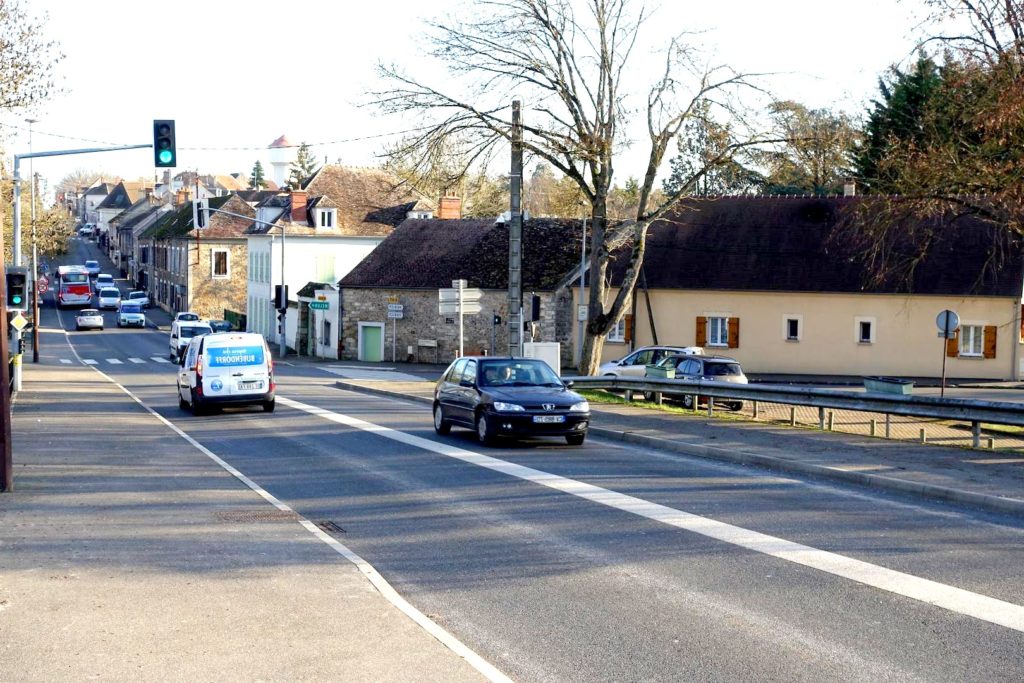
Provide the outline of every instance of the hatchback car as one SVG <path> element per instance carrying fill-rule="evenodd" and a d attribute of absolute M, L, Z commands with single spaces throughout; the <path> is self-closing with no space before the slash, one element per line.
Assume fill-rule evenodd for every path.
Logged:
<path fill-rule="evenodd" d="M 646 365 L 656 365 L 667 356 L 680 354 L 695 355 L 703 354 L 703 349 L 699 347 L 663 346 L 646 346 L 638 349 L 623 358 L 602 364 L 599 368 L 597 374 L 603 376 L 644 377 Z"/>
<path fill-rule="evenodd" d="M 85 263 L 85 267 L 90 277 L 96 277 L 100 274 L 101 268 L 97 260 L 86 260 Z"/>
<path fill-rule="evenodd" d="M 454 424 L 474 430 L 480 443 L 490 446 L 500 437 L 563 436 L 569 445 L 581 445 L 585 439 L 591 415 L 588 401 L 570 389 L 545 362 L 535 359 L 488 357 L 461 357 L 450 365 L 435 386 L 433 406 L 434 431 L 442 435 L 448 434 Z"/>
<path fill-rule="evenodd" d="M 104 319 L 102 313 L 95 309 L 82 309 L 76 317 L 76 330 L 79 331 L 86 329 L 97 329 L 102 330 L 104 326 Z"/>
<path fill-rule="evenodd" d="M 99 274 L 95 276 L 94 289 L 97 294 L 104 288 L 116 287 L 113 276 L 109 274 Z"/>
<path fill-rule="evenodd" d="M 134 303 L 146 308 L 150 308 L 150 300 L 146 291 L 133 291 L 129 292 L 126 301 Z"/>
<path fill-rule="evenodd" d="M 664 359 L 657 365 L 664 368 L 675 367 L 675 380 L 695 380 L 714 381 L 737 384 L 748 384 L 748 379 L 745 375 L 739 362 L 732 358 L 721 356 L 697 356 L 686 354 L 677 354 Z M 664 395 L 679 397 L 687 408 L 694 408 L 694 396 L 690 394 L 675 394 L 664 391 Z M 732 410 L 742 410 L 743 401 L 716 401 L 716 405 L 720 404 Z M 697 403 L 707 403 L 707 397 L 698 396 Z M 651 397 L 650 392 L 644 392 L 644 396 L 648 401 Z"/>
<path fill-rule="evenodd" d="M 115 287 L 105 287 L 99 291 L 97 299 L 97 307 L 100 309 L 111 309 L 116 310 L 120 307 L 121 301 L 120 291 Z"/>

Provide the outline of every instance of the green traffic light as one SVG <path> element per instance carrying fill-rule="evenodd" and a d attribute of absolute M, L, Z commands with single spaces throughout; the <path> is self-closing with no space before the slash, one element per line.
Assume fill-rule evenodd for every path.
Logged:
<path fill-rule="evenodd" d="M 173 161 L 173 153 L 169 150 L 166 149 L 159 152 L 159 161 L 164 164 L 168 164 Z"/>
<path fill-rule="evenodd" d="M 14 304 L 21 304 L 22 301 L 22 297 L 18 296 L 13 296 L 12 299 Z"/>

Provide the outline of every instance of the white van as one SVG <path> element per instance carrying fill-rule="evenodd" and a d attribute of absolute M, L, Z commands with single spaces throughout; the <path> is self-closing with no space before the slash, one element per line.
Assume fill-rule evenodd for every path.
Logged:
<path fill-rule="evenodd" d="M 173 362 L 178 362 L 183 352 L 193 337 L 209 334 L 213 331 L 208 323 L 200 321 L 175 321 L 172 323 L 169 341 L 169 359 Z"/>
<path fill-rule="evenodd" d="M 232 405 L 261 405 L 265 412 L 273 412 L 275 407 L 275 387 L 271 355 L 262 334 L 225 332 L 204 335 L 192 339 L 181 358 L 177 382 L 181 410 L 189 409 L 196 415 L 202 414 L 209 407 Z"/>

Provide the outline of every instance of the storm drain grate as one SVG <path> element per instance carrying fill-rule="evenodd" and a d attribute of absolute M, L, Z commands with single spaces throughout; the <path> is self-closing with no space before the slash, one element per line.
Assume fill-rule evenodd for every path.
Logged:
<path fill-rule="evenodd" d="M 329 520 L 323 520 L 315 523 L 317 527 L 326 532 L 332 534 L 342 534 L 346 533 L 344 529 L 334 522 Z"/>
<path fill-rule="evenodd" d="M 300 516 L 295 511 L 286 511 L 274 509 L 254 510 L 246 510 L 222 510 L 215 513 L 218 520 L 226 522 L 294 522 L 299 520 Z"/>

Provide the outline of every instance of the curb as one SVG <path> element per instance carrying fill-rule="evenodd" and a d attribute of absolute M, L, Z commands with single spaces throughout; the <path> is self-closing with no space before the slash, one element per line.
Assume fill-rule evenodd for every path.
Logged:
<path fill-rule="evenodd" d="M 681 442 L 625 431 L 591 426 L 588 431 L 596 436 L 626 443 L 632 443 L 691 456 L 735 464 L 750 465 L 773 471 L 802 475 L 906 494 L 927 500 L 957 503 L 996 513 L 1024 518 L 1024 500 L 978 493 L 947 487 L 840 469 L 740 451 L 729 450 L 719 447 Z M 431 404 L 433 400 L 429 398 L 337 381 L 335 387 L 362 393 Z"/>

